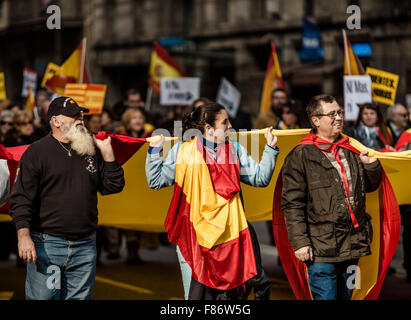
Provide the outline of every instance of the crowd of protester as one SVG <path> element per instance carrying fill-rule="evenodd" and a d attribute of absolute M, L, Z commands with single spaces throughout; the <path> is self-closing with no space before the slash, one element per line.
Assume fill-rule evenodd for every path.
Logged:
<path fill-rule="evenodd" d="M 101 114 L 86 115 L 84 121 L 86 126 L 91 133 L 95 134 L 100 131 L 108 131 L 137 138 L 149 137 L 155 128 L 164 128 L 173 133 L 175 121 L 183 119 L 184 114 L 211 100 L 204 97 L 198 99 L 188 106 L 177 106 L 156 112 L 147 109 L 141 93 L 136 89 L 129 89 L 122 100 L 112 106 L 105 105 Z M 346 122 L 344 132 L 368 147 L 380 151 L 402 151 L 410 148 L 405 147 L 400 150 L 395 149 L 396 144 L 402 133 L 411 127 L 411 119 L 410 114 L 405 106 L 398 103 L 390 107 L 367 103 L 360 106 L 357 120 L 353 122 Z M 36 94 L 36 107 L 35 112 L 25 110 L 22 103 L 5 100 L 0 101 L 0 143 L 7 147 L 13 147 L 21 145 L 30 144 L 48 134 L 50 129 L 47 119 L 47 111 L 50 103 L 53 98 L 53 93 L 41 88 Z M 254 117 L 242 106 L 239 110 L 236 118 L 230 119 L 234 129 L 261 129 L 269 127 L 280 130 L 310 128 L 310 124 L 306 116 L 305 107 L 299 100 L 294 99 L 283 89 L 275 89 L 272 93 L 270 108 L 261 112 Z M 160 244 L 167 245 L 168 241 L 165 234 L 161 234 L 117 229 L 112 227 L 101 227 L 98 234 L 99 253 L 98 258 L 99 264 L 102 250 L 106 251 L 108 259 L 120 259 L 121 242 L 125 241 L 127 249 L 127 263 L 134 265 L 142 262 L 139 252 L 139 248 L 157 249 Z M 15 232 L 10 224 L 3 222 L 0 226 L 1 247 L 0 260 L 8 259 L 10 253 L 16 250 Z M 410 244 L 409 225 L 403 240 L 405 247 Z M 411 206 L 400 206 L 403 218 L 410 210 Z M 271 223 L 267 225 L 274 245 Z M 406 265 L 408 271 L 409 279 L 411 273 L 410 266 Z M 404 219 L 403 224 L 411 224 Z M 409 262 L 409 252 L 407 258 Z"/>

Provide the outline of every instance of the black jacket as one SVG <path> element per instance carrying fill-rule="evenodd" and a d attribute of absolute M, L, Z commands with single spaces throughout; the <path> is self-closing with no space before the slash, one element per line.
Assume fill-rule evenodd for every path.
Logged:
<path fill-rule="evenodd" d="M 25 228 L 63 238 L 76 240 L 90 234 L 97 229 L 97 192 L 106 195 L 122 191 L 125 183 L 123 169 L 115 162 L 105 162 L 97 148 L 95 156 L 89 157 L 78 155 L 75 151 L 71 151 L 71 157 L 67 152 L 51 134 L 33 143 L 25 152 L 18 165 L 17 176 L 10 199 L 11 216 L 17 229 Z M 68 149 L 70 145 L 64 145 Z"/>

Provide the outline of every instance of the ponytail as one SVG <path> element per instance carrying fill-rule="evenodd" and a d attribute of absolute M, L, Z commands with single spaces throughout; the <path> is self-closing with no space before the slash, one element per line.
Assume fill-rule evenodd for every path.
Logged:
<path fill-rule="evenodd" d="M 214 128 L 215 125 L 216 118 L 218 113 L 225 109 L 223 106 L 215 102 L 209 102 L 211 103 L 206 103 L 197 108 L 193 111 L 185 114 L 182 121 L 183 136 L 186 131 L 192 129 L 199 130 L 204 135 L 204 127 L 207 123 Z"/>

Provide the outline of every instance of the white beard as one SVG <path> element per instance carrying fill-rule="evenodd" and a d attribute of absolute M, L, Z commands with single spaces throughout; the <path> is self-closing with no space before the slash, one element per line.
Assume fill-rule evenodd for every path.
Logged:
<path fill-rule="evenodd" d="M 95 155 L 95 147 L 93 139 L 86 128 L 82 125 L 77 127 L 77 124 L 82 124 L 83 121 L 77 120 L 70 127 L 67 123 L 63 121 L 63 125 L 62 130 L 63 133 L 62 138 L 70 141 L 71 147 L 74 150 L 81 156 L 87 155 L 91 156 Z"/>

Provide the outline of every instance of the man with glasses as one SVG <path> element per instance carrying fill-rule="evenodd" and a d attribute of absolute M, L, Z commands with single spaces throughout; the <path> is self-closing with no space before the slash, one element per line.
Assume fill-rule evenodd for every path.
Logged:
<path fill-rule="evenodd" d="M 388 121 L 388 125 L 392 133 L 393 138 L 393 142 L 392 146 L 395 146 L 402 133 L 409 127 L 408 118 L 408 112 L 404 105 L 400 104 L 401 103 L 397 103 L 392 106 L 388 108 L 387 115 Z"/>
<path fill-rule="evenodd" d="M 307 107 L 307 114 L 313 128 L 312 132 L 297 146 L 290 152 L 285 161 L 282 172 L 283 188 L 281 208 L 284 213 L 289 240 L 294 249 L 296 258 L 306 263 L 309 277 L 309 284 L 313 298 L 317 300 L 350 300 L 353 287 L 348 278 L 354 274 L 359 258 L 371 254 L 370 247 L 372 236 L 370 217 L 365 211 L 365 193 L 374 191 L 380 186 L 382 171 L 378 159 L 368 157 L 366 151 L 358 155 L 350 149 L 348 139 L 341 136 L 344 120 L 344 112 L 333 96 L 319 95 L 312 98 Z"/>

